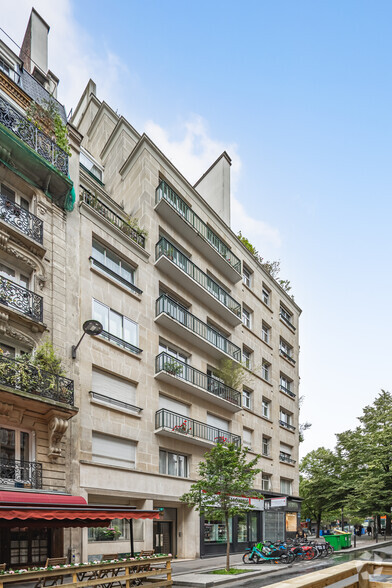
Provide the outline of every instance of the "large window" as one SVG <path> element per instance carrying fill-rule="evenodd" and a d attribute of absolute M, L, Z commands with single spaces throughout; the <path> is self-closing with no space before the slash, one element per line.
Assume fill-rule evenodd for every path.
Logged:
<path fill-rule="evenodd" d="M 280 491 L 281 493 L 290 495 L 292 492 L 292 480 L 281 478 L 280 481 Z"/>
<path fill-rule="evenodd" d="M 103 266 L 108 269 L 111 275 L 113 273 L 123 280 L 133 285 L 134 283 L 135 271 L 133 267 L 109 249 L 107 248 L 97 241 L 93 239 L 92 246 L 92 258 Z"/>
<path fill-rule="evenodd" d="M 88 528 L 88 542 L 107 541 L 108 539 L 108 529 L 114 529 L 116 532 L 111 535 L 114 537 L 109 540 L 124 541 L 130 541 L 130 536 L 129 523 L 127 519 L 113 519 L 108 528 Z M 133 519 L 133 537 L 134 541 L 144 541 L 144 521 L 139 519 Z"/>
<path fill-rule="evenodd" d="M 280 376 L 280 388 L 285 392 L 291 395 L 292 395 L 293 391 L 292 389 L 293 387 L 293 381 L 290 379 L 285 375 L 281 373 Z"/>
<path fill-rule="evenodd" d="M 29 289 L 29 282 L 30 280 L 28 276 L 21 272 L 17 269 L 13 269 L 6 265 L 0 263 L 0 276 L 9 280 L 23 287 L 24 288 Z"/>
<path fill-rule="evenodd" d="M 272 476 L 268 474 L 262 473 L 262 490 L 265 491 L 270 491 L 271 489 L 271 480 Z"/>
<path fill-rule="evenodd" d="M 120 466 L 131 469 L 135 469 L 136 449 L 136 443 L 130 440 L 113 436 L 98 432 L 92 432 L 92 461 L 98 463 L 109 465 Z"/>
<path fill-rule="evenodd" d="M 28 200 L 18 194 L 13 190 L 4 184 L 0 185 L 1 191 L 1 195 L 5 197 L 8 201 L 16 204 L 20 206 L 23 210 L 29 211 L 30 204 Z"/>
<path fill-rule="evenodd" d="M 137 347 L 139 343 L 138 330 L 138 324 L 130 319 L 116 312 L 104 304 L 94 299 L 93 300 L 93 318 L 101 322 L 105 331 L 118 338 Z"/>
<path fill-rule="evenodd" d="M 281 338 L 280 339 L 280 347 L 279 347 L 281 354 L 289 359 L 293 359 L 293 348 L 288 342 Z"/>
<path fill-rule="evenodd" d="M 293 415 L 290 413 L 282 409 L 280 409 L 280 416 L 279 418 L 281 422 L 284 425 L 288 425 L 290 428 L 292 425 Z"/>
<path fill-rule="evenodd" d="M 242 401 L 243 407 L 248 409 L 252 409 L 252 391 L 244 387 L 243 390 L 242 397 Z"/>
<path fill-rule="evenodd" d="M 188 477 L 188 460 L 187 456 L 175 453 L 170 452 L 165 450 L 159 450 L 159 471 L 160 473 L 184 478 Z"/>
<path fill-rule="evenodd" d="M 280 308 L 280 316 L 284 322 L 289 324 L 292 328 L 294 326 L 292 320 L 293 315 L 285 308 L 281 305 Z"/>
<path fill-rule="evenodd" d="M 86 152 L 82 151 L 80 153 L 80 164 L 92 175 L 102 183 L 103 179 L 103 174 L 102 170 L 98 164 L 94 160 L 90 154 L 89 156 Z"/>
<path fill-rule="evenodd" d="M 33 472 L 30 471 L 30 463 L 32 461 L 32 439 L 29 432 L 8 426 L 6 427 L 0 427 L 0 483 L 14 485 L 15 482 L 24 483 L 31 483 Z"/>

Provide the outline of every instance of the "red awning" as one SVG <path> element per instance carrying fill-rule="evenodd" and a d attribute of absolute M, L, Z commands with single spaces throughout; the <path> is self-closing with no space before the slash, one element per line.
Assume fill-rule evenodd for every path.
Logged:
<path fill-rule="evenodd" d="M 0 496 L 0 526 L 20 526 L 17 522 L 21 522 L 23 526 L 35 526 L 39 523 L 43 526 L 74 527 L 97 526 L 108 526 L 111 520 L 116 519 L 159 519 L 161 511 L 151 510 L 138 510 L 132 506 L 112 505 L 89 505 L 83 497 L 59 494 L 47 494 L 1 491 Z"/>

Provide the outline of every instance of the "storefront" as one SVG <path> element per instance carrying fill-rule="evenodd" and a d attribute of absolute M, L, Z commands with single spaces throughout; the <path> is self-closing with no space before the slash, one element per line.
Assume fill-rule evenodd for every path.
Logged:
<path fill-rule="evenodd" d="M 254 501 L 253 510 L 241 515 L 235 516 L 229 520 L 230 552 L 235 553 L 243 551 L 251 544 L 263 540 L 275 541 L 295 537 L 300 521 L 300 500 L 283 497 L 272 496 L 263 500 Z M 225 524 L 223 520 L 200 516 L 200 550 L 201 558 L 225 553 L 227 540 Z"/>

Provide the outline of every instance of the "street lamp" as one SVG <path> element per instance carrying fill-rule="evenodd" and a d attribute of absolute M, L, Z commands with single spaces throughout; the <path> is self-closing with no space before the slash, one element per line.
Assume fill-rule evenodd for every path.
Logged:
<path fill-rule="evenodd" d="M 82 340 L 86 334 L 93 336 L 99 335 L 103 330 L 103 326 L 98 320 L 91 319 L 84 322 L 83 327 L 84 332 L 76 346 L 74 344 L 72 347 L 72 359 L 76 359 L 76 352 Z"/>

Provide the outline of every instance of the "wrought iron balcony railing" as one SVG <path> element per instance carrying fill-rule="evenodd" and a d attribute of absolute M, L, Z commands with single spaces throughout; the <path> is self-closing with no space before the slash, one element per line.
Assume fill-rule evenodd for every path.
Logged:
<path fill-rule="evenodd" d="M 81 188 L 81 201 L 85 203 L 106 219 L 124 233 L 128 237 L 145 249 L 145 237 L 140 233 L 125 220 L 112 210 L 96 196 L 84 188 Z"/>
<path fill-rule="evenodd" d="M 0 123 L 10 130 L 39 155 L 64 175 L 68 176 L 68 155 L 53 141 L 45 133 L 40 130 L 30 121 L 9 104 L 4 98 L 0 97 Z"/>
<path fill-rule="evenodd" d="M 239 318 L 241 315 L 241 304 L 234 299 L 216 282 L 191 261 L 173 245 L 169 241 L 162 237 L 158 242 L 156 246 L 156 261 L 163 255 L 167 258 L 194 280 L 210 294 L 218 300 Z"/>
<path fill-rule="evenodd" d="M 5 278 L 0 276 L 0 303 L 19 311 L 25 315 L 37 321 L 43 322 L 43 297 Z"/>
<path fill-rule="evenodd" d="M 283 462 L 284 462 L 295 465 L 294 464 L 296 463 L 296 460 L 292 459 L 290 455 L 290 454 L 284 452 L 280 452 L 279 457 L 280 461 Z"/>
<path fill-rule="evenodd" d="M 295 426 L 291 425 L 291 424 L 286 422 L 286 421 L 280 419 L 279 422 L 280 426 L 281 426 L 289 430 L 294 431 L 295 431 Z"/>
<path fill-rule="evenodd" d="M 173 412 L 166 409 L 161 409 L 156 412 L 155 421 L 155 429 L 163 428 L 168 429 L 176 433 L 196 438 L 202 439 L 208 442 L 215 443 L 233 443 L 237 445 L 241 445 L 241 437 L 233 434 L 229 432 Z"/>
<path fill-rule="evenodd" d="M 234 359 L 239 362 L 241 361 L 241 349 L 226 338 L 213 328 L 199 319 L 179 304 L 166 295 L 161 295 L 156 302 L 156 317 L 163 312 L 179 323 L 204 339 L 223 352 L 229 355 Z"/>
<path fill-rule="evenodd" d="M 14 203 L 5 196 L 0 194 L 0 219 L 10 225 L 14 226 L 27 236 L 31 238 L 42 245 L 43 241 L 43 221 L 27 210 Z"/>
<path fill-rule="evenodd" d="M 0 457 L 0 485 L 13 485 L 14 487 L 40 489 L 42 488 L 42 464 L 37 462 L 33 462 L 22 460 L 17 460 L 7 457 Z"/>
<path fill-rule="evenodd" d="M 3 385 L 24 392 L 72 406 L 74 405 L 74 384 L 73 380 L 46 371 L 22 360 L 9 358 L 0 353 L 0 386 Z"/>
<path fill-rule="evenodd" d="M 115 335 L 104 330 L 99 335 L 105 339 L 114 343 L 120 347 L 122 347 L 127 350 L 132 352 L 138 354 L 142 353 L 142 349 L 141 349 L 134 345 L 120 338 Z"/>
<path fill-rule="evenodd" d="M 296 362 L 294 358 L 288 353 L 281 348 L 280 347 L 279 351 L 282 356 L 288 361 L 292 364 L 295 365 Z"/>
<path fill-rule="evenodd" d="M 238 406 L 241 406 L 241 393 L 238 391 L 226 385 L 218 379 L 208 375 L 175 358 L 167 353 L 163 352 L 156 357 L 156 364 L 155 369 L 156 373 L 164 371 L 211 393 Z"/>
<path fill-rule="evenodd" d="M 241 271 L 241 261 L 201 219 L 164 181 L 161 181 L 156 191 L 156 201 L 158 203 L 162 199 L 169 203 L 183 218 L 187 222 L 227 261 L 239 274 Z"/>
<path fill-rule="evenodd" d="M 293 398 L 297 397 L 295 396 L 297 395 L 288 388 L 282 385 L 280 385 L 280 390 L 282 391 Z"/>

